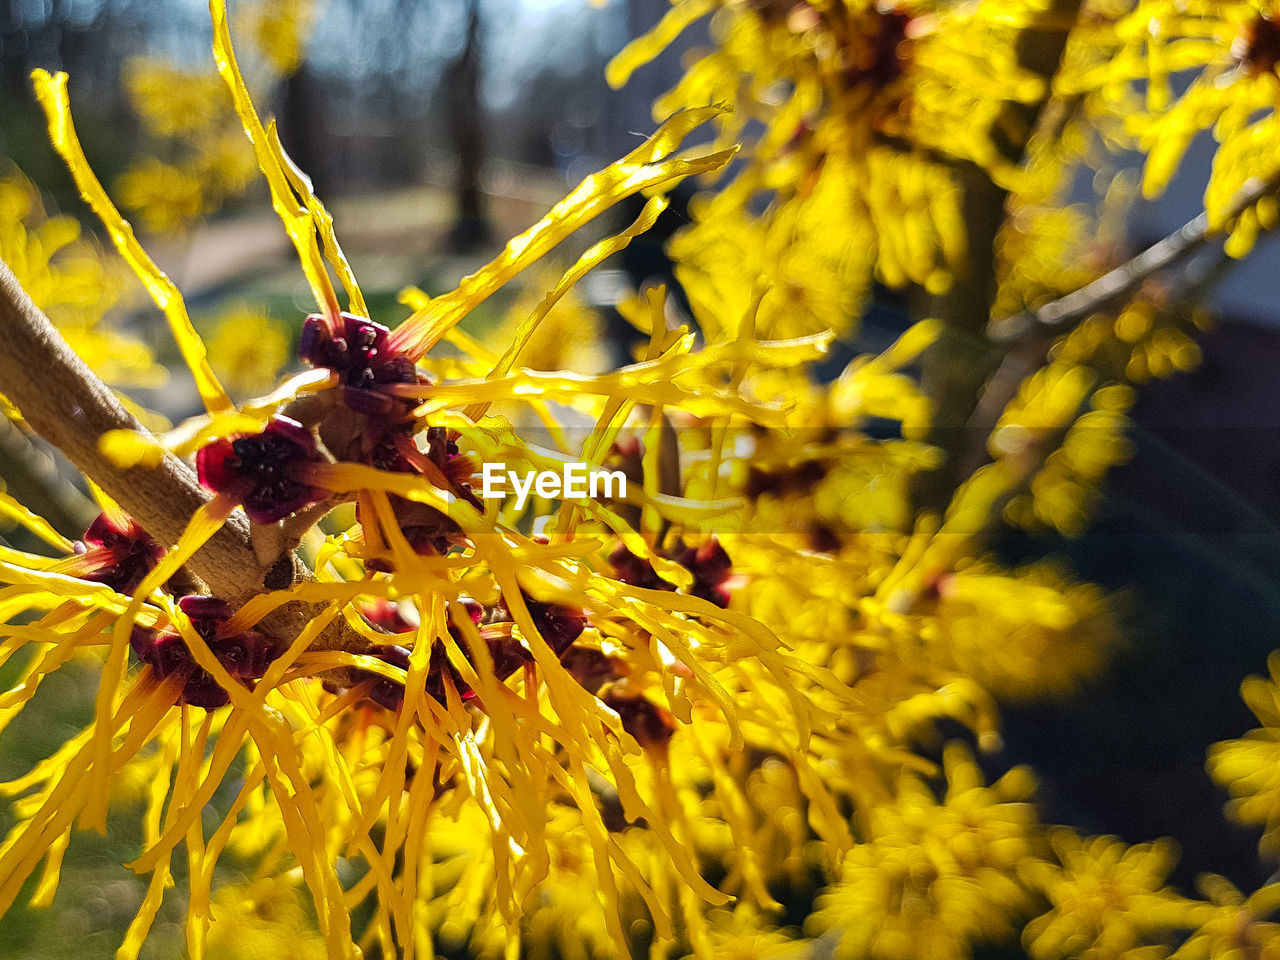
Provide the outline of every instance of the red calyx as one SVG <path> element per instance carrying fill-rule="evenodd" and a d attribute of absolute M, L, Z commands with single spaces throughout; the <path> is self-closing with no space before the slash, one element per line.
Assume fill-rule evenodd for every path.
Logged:
<path fill-rule="evenodd" d="M 1255 77 L 1275 72 L 1280 61 L 1280 18 L 1267 16 L 1258 16 L 1248 23 L 1232 47 L 1232 52 L 1247 69 L 1250 74 Z"/>
<path fill-rule="evenodd" d="M 137 588 L 148 573 L 159 563 L 165 552 L 164 548 L 153 539 L 133 519 L 126 519 L 123 523 L 103 513 L 94 520 L 84 535 L 83 542 L 86 548 L 75 563 L 76 575 L 84 580 L 106 584 L 121 593 L 130 594 Z"/>
<path fill-rule="evenodd" d="M 274 522 L 324 498 L 325 492 L 305 482 L 306 465 L 319 462 L 320 458 L 313 436 L 297 422 L 277 415 L 261 433 L 217 440 L 200 449 L 196 456 L 197 473 L 201 483 L 216 493 L 225 493 L 237 498 L 253 522 L 265 524 Z"/>
<path fill-rule="evenodd" d="M 300 358 L 314 366 L 330 368 L 338 375 L 343 386 L 343 402 L 352 411 L 372 416 L 385 416 L 406 402 L 388 389 L 391 385 L 423 383 L 413 361 L 388 347 L 388 328 L 369 319 L 343 312 L 341 316 L 341 328 L 332 336 L 323 317 L 311 314 L 304 322 L 299 349 Z"/>
<path fill-rule="evenodd" d="M 179 599 L 179 608 L 190 618 L 193 628 L 208 645 L 225 669 L 247 687 L 264 674 L 268 665 L 278 654 L 271 642 L 253 630 L 226 636 L 218 635 L 223 623 L 233 615 L 230 606 L 220 599 L 202 596 L 188 596 Z M 172 629 L 159 632 L 136 627 L 131 634 L 131 646 L 139 661 L 150 666 L 157 677 L 162 680 L 181 672 L 186 677 L 179 702 L 214 710 L 229 703 L 229 695 L 207 671 L 197 665 L 180 633 Z"/>
<path fill-rule="evenodd" d="M 639 744 L 647 749 L 657 748 L 665 749 L 675 731 L 675 722 L 670 713 L 643 696 L 628 696 L 611 690 L 600 699 L 604 704 L 618 713 L 624 730 L 636 739 Z"/>
<path fill-rule="evenodd" d="M 732 562 L 727 553 L 715 538 L 711 537 L 698 547 L 686 547 L 680 544 L 667 555 L 693 574 L 693 583 L 688 593 L 706 600 L 723 608 L 729 606 L 730 594 L 725 584 L 732 574 Z M 624 583 L 648 589 L 676 590 L 675 585 L 658 576 L 651 563 L 633 554 L 622 545 L 618 545 L 608 559 L 614 568 L 614 577 Z"/>
<path fill-rule="evenodd" d="M 585 629 L 587 619 L 581 610 L 531 599 L 526 596 L 525 601 L 535 625 L 557 656 L 563 656 Z M 440 703 L 445 701 L 445 679 L 446 675 L 463 700 L 473 699 L 476 695 L 449 661 L 442 646 L 438 645 L 431 650 L 424 690 Z M 495 680 L 502 682 L 534 659 L 518 639 L 508 636 L 484 638 L 492 661 Z M 489 610 L 470 597 L 459 597 L 460 611 L 478 627 L 511 620 L 506 604 L 501 601 Z M 403 686 L 380 676 L 368 694 L 369 699 L 393 711 L 403 703 Z M 414 628 L 389 604 L 365 613 L 371 622 L 398 632 L 409 632 Z M 365 652 L 388 663 L 407 669 L 410 649 L 400 645 L 378 644 Z M 467 640 L 456 624 L 450 624 L 450 634 L 472 662 Z"/>

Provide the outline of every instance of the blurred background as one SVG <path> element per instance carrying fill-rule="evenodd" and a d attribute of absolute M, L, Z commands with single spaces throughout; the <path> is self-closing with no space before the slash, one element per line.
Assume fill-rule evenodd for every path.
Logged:
<path fill-rule="evenodd" d="M 585 174 L 633 145 L 652 127 L 643 90 L 611 93 L 601 80 L 604 62 L 625 43 L 638 4 L 551 0 L 288 0 L 284 3 L 234 6 L 232 28 L 261 112 L 275 116 L 288 151 L 333 209 L 341 236 L 367 286 L 387 290 L 458 270 L 451 257 L 474 260 L 529 224 Z M 27 75 L 34 66 L 69 72 L 71 99 L 86 153 L 127 217 L 133 211 L 156 256 L 198 308 L 211 306 L 228 283 L 250 298 L 258 293 L 249 274 L 278 274 L 290 256 L 224 98 L 212 66 L 207 6 L 186 0 L 5 0 L 0 9 L 0 152 L 43 188 L 62 212 L 81 212 L 60 163 L 49 148 Z"/>
<path fill-rule="evenodd" d="M 1068 558 L 1078 575 L 1116 590 L 1130 644 L 1110 675 L 1072 703 L 1006 710 L 1006 751 L 994 763 L 1032 762 L 1044 778 L 1045 819 L 1138 842 L 1171 833 L 1185 840 L 1177 881 L 1187 887 L 1200 870 L 1215 870 L 1250 890 L 1260 881 L 1253 834 L 1228 826 L 1220 811 L 1224 797 L 1203 772 L 1204 748 L 1256 725 L 1238 697 L 1239 678 L 1261 670 L 1280 633 L 1280 404 L 1273 384 L 1280 365 L 1280 250 L 1265 236 L 1245 268 L 1233 271 L 1212 295 L 1218 318 L 1199 370 L 1150 385 L 1135 412 L 1134 457 L 1110 476 L 1096 524 L 1080 539 L 1009 537 L 1000 546 L 1009 563 L 1051 554 Z M 405 285 L 442 292 L 533 223 L 579 179 L 638 145 L 654 128 L 650 105 L 679 75 L 681 50 L 700 41 L 696 29 L 618 92 L 602 81 L 606 60 L 661 17 L 666 0 L 287 0 L 233 6 L 232 32 L 261 113 L 277 116 L 282 142 L 327 203 L 375 318 L 393 324 L 408 312 L 395 299 Z M 0 0 L 0 186 L 0 252 L 10 226 L 47 239 L 61 216 L 89 219 L 47 137 L 28 76 L 34 66 L 69 72 L 72 109 L 91 164 L 151 252 L 184 292 L 219 373 L 239 401 L 267 390 L 293 362 L 299 319 L 314 306 L 210 61 L 207 8 L 196 0 Z M 141 896 L 137 882 L 118 865 L 136 845 L 126 818 L 108 836 L 76 839 L 54 913 L 16 909 L 0 921 L 0 957 L 110 957 Z M 60 270 L 100 255 L 95 289 L 114 291 L 99 303 L 69 303 L 64 321 L 88 335 L 109 311 L 119 369 L 113 382 L 172 423 L 198 410 L 194 388 L 170 369 L 177 355 L 154 309 L 116 273 L 99 243 L 84 235 L 66 244 Z M 543 367 L 601 365 L 626 359 L 626 329 L 610 309 L 619 290 L 647 275 L 666 276 L 662 240 L 681 222 L 678 202 L 656 229 L 565 301 Z M 54 458 L 0 421 L 0 476 L 9 490 L 74 537 L 87 526 L 87 501 Z M 93 679 L 67 670 L 51 678 L 40 702 L 11 725 L 0 750 L 0 781 L 15 777 L 87 720 Z M 1198 213 L 1210 152 L 1206 143 L 1161 203 L 1135 203 L 1129 228 L 1135 247 L 1154 241 Z M 882 345 L 908 318 L 886 291 L 863 320 L 861 344 Z M 517 288 L 469 319 L 471 333 L 497 338 L 525 302 Z M 149 940 L 143 956 L 178 955 L 180 905 L 164 908 L 170 933 Z"/>

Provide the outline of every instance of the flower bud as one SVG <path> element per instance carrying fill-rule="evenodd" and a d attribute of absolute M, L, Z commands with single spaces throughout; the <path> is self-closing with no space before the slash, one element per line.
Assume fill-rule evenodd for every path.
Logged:
<path fill-rule="evenodd" d="M 387 348 L 388 328 L 374 321 L 343 312 L 340 333 L 331 336 L 324 319 L 318 315 L 310 315 L 304 322 L 299 349 L 300 358 L 316 367 L 326 367 L 337 373 L 343 386 L 343 402 L 352 411 L 371 416 L 383 416 L 392 412 L 401 400 L 386 388 L 394 384 L 412 384 L 422 381 L 412 360 Z"/>

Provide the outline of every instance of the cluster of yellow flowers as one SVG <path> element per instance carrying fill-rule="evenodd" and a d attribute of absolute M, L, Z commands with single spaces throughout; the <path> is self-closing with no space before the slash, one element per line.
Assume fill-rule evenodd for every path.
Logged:
<path fill-rule="evenodd" d="M 1080 530 L 1105 470 L 1124 458 L 1132 383 L 1195 365 L 1194 320 L 1173 296 L 1146 287 L 1067 326 L 994 412 L 983 458 L 940 514 L 917 509 L 912 486 L 947 455 L 930 434 L 935 405 L 916 370 L 948 335 L 948 319 L 922 321 L 822 384 L 812 369 L 857 318 L 875 281 L 942 295 L 972 266 L 961 212 L 975 174 L 1009 195 L 994 303 L 1006 314 L 1036 310 L 1092 280 L 1112 262 L 1081 256 L 1091 216 L 1053 210 L 1069 170 L 1090 162 L 1085 128 L 1148 144 L 1152 186 L 1209 113 L 1225 138 L 1208 204 L 1236 250 L 1269 213 L 1231 210 L 1241 165 L 1271 129 L 1253 118 L 1280 79 L 1280 27 L 1256 4 L 676 0 L 666 21 L 616 59 L 609 79 L 618 83 L 696 19 L 711 14 L 714 45 L 656 107 L 665 123 L 646 144 L 592 176 L 455 290 L 433 298 L 409 288 L 397 326 L 372 318 L 325 207 L 256 111 L 233 49 L 224 3 L 212 0 L 217 88 L 242 127 L 317 304 L 301 325 L 303 371 L 254 401 L 234 405 L 174 286 L 145 253 L 79 150 L 63 77 L 35 76 L 54 144 L 118 250 L 166 316 L 207 413 L 160 436 L 119 429 L 100 438 L 111 463 L 90 489 L 104 512 L 77 544 L 3 493 L 0 514 L 46 544 L 45 554 L 0 545 L 0 664 L 17 677 L 0 699 L 1 732 L 69 662 L 93 664 L 100 677 L 91 724 L 1 789 L 15 822 L 0 846 L 0 907 L 54 904 L 73 826 L 103 830 L 113 802 L 137 809 L 143 841 L 130 867 L 148 886 L 117 956 L 138 957 L 167 897 L 186 910 L 186 952 L 200 956 L 432 956 L 437 948 L 484 957 L 794 958 L 825 950 L 844 960 L 947 959 L 1017 942 L 1035 959 L 1280 956 L 1280 883 L 1244 895 L 1218 876 L 1202 877 L 1202 900 L 1171 890 L 1172 842 L 1131 845 L 1040 823 L 1034 775 L 1018 766 L 988 783 L 974 754 L 999 755 L 999 703 L 1064 696 L 1101 671 L 1119 639 L 1106 596 L 1045 561 L 1009 571 L 983 555 L 985 533 L 1002 519 Z M 683 323 L 656 287 L 618 305 L 646 340 L 634 362 L 613 371 L 581 347 L 598 319 L 572 293 L 579 278 L 653 224 L 673 184 L 735 164 L 733 181 L 693 205 L 693 222 L 670 247 L 694 316 Z M 25 183 L 0 182 L 0 256 L 90 363 L 112 380 L 125 342 L 86 343 L 116 282 L 98 258 L 76 259 L 73 223 L 44 217 Z M 1268 680 L 1250 679 L 1243 690 L 1264 728 L 1213 748 L 1208 763 L 1240 822 L 1264 826 L 1263 854 L 1280 851 L 1280 660 Z M 650 197 L 638 219 L 547 278 L 548 294 L 521 301 L 487 346 L 459 329 L 469 312 L 610 206 L 644 190 Z M 111 470 L 188 471 L 174 455 L 193 458 L 207 495 L 171 539 L 152 539 Z M 199 137 L 221 123 L 213 89 L 167 82 L 148 66 L 125 77 L 156 134 Z M 203 210 L 225 173 L 159 167 L 118 191 L 162 227 Z M 599 498 L 560 490 L 504 500 L 481 495 L 482 463 L 546 473 L 576 461 L 627 480 Z M 254 30 L 275 70 L 296 66 L 297 5 Z M 200 559 L 226 532 L 242 531 L 261 569 L 201 572 Z M 1171 71 L 1203 69 L 1181 98 L 1167 88 Z M 717 123 L 717 143 L 681 151 L 691 133 Z M 1036 37 L 1056 47 L 1060 70 L 1033 57 Z M 1125 114 L 1140 81 L 1148 85 L 1145 110 Z"/>
<path fill-rule="evenodd" d="M 79 222 L 71 216 L 48 216 L 35 187 L 15 169 L 0 179 L 0 256 L 35 303 L 55 322 L 66 341 L 79 355 L 91 361 L 105 381 L 123 386 L 156 386 L 165 382 L 165 371 L 155 361 L 150 350 L 139 340 L 103 321 L 125 292 L 130 276 L 123 266 L 106 263 L 93 239 L 83 235 Z"/>
<path fill-rule="evenodd" d="M 215 211 L 243 192 L 257 174 L 253 153 L 225 96 L 221 80 L 209 64 L 197 71 L 177 65 L 162 57 L 139 56 L 126 63 L 121 79 L 128 98 L 150 140 L 149 150 L 121 174 L 115 186 L 122 206 L 136 214 L 142 226 L 153 233 L 183 234 L 200 216 Z M 253 57 L 255 82 L 265 88 L 296 71 L 314 13 L 310 0 L 288 0 L 266 6 L 248 5 L 239 10 L 238 23 Z"/>

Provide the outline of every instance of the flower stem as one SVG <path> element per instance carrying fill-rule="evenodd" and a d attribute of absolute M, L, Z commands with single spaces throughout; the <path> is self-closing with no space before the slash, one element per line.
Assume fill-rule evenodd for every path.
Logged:
<path fill-rule="evenodd" d="M 0 259 L 0 388 L 34 431 L 61 451 L 74 466 L 97 484 L 159 542 L 170 548 L 177 543 L 192 515 L 211 499 L 188 464 L 168 453 L 156 467 L 119 467 L 101 452 L 98 440 L 108 430 L 146 431 L 102 381 L 77 356 L 19 284 L 9 267 Z M 290 550 L 275 557 L 259 557 L 252 546 L 249 521 L 237 511 L 189 561 L 186 568 L 235 607 L 252 596 L 311 578 L 308 570 Z M 289 603 L 266 617 L 257 629 L 284 639 L 293 638 L 324 606 L 320 604 Z M 316 648 L 360 650 L 368 645 L 339 618 L 337 624 L 319 638 Z"/>

